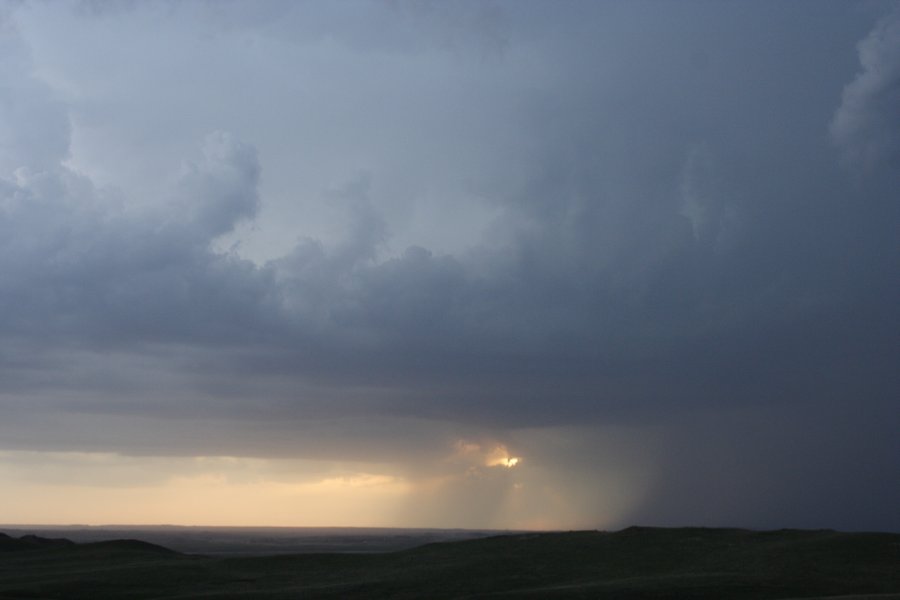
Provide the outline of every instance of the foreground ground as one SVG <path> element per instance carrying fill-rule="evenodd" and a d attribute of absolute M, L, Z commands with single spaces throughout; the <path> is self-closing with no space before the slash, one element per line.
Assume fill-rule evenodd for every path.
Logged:
<path fill-rule="evenodd" d="M 0 534 L 0 600 L 31 598 L 59 599 L 292 598 L 533 598 L 776 599 L 844 596 L 855 599 L 900 599 L 900 534 L 794 531 L 753 532 L 744 530 L 631 528 L 616 533 L 580 532 L 513 535 L 450 543 L 432 544 L 400 552 L 380 554 L 315 554 L 225 558 L 181 554 L 143 542 L 121 541 L 80 544 L 36 538 L 13 538 Z"/>

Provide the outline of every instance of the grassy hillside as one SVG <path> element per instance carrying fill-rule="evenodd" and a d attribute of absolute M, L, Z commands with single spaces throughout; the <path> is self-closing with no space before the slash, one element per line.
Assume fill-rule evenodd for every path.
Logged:
<path fill-rule="evenodd" d="M 138 598 L 519 598 L 651 598 L 660 599 L 743 598 L 776 599 L 843 596 L 856 598 L 900 598 L 900 534 L 784 530 L 769 532 L 692 528 L 678 529 L 630 528 L 616 533 L 582 532 L 515 535 L 428 545 L 401 552 L 382 554 L 311 554 L 262 557 L 218 558 L 179 554 L 160 547 L 132 540 L 86 544 L 44 543 L 32 539 L 21 545 L 14 538 L 0 539 L 0 575 L 0 599 L 23 598 L 119 599 Z"/>

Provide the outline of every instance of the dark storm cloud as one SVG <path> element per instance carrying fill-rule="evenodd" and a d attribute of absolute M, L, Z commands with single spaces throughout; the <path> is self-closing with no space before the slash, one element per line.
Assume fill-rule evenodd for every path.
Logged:
<path fill-rule="evenodd" d="M 578 80 L 530 109 L 539 150 L 523 187 L 497 200 L 503 207 L 489 242 L 460 257 L 437 257 L 414 247 L 399 257 L 379 264 L 343 264 L 347 272 L 322 267 L 327 257 L 315 245 L 303 248 L 301 261 L 309 270 L 331 274 L 333 295 L 325 302 L 333 326 L 364 343 L 389 351 L 359 359 L 389 380 L 413 380 L 427 373 L 447 386 L 461 385 L 460 398 L 446 405 L 449 412 L 476 392 L 463 389 L 502 381 L 501 391 L 490 387 L 492 403 L 500 412 L 515 407 L 520 418 L 552 419 L 560 408 L 522 394 L 536 376 L 571 400 L 567 408 L 585 414 L 629 402 L 746 402 L 768 393 L 779 400 L 818 393 L 838 384 L 852 388 L 888 377 L 893 360 L 884 321 L 893 311 L 889 295 L 894 197 L 891 188 L 859 189 L 836 165 L 835 156 L 823 138 L 844 81 L 823 79 L 818 71 L 805 72 L 800 58 L 788 58 L 782 72 L 763 72 L 770 58 L 793 55 L 794 30 L 764 14 L 755 24 L 774 26 L 773 39 L 761 40 L 751 47 L 763 56 L 744 59 L 760 79 L 724 78 L 734 61 L 697 73 L 681 32 L 663 31 L 657 53 L 633 59 L 630 68 L 648 77 L 623 76 L 622 86 L 611 93 Z M 659 70 L 658 60 L 679 50 L 685 61 L 677 75 Z M 590 55 L 594 42 L 580 42 L 574 51 Z M 715 94 L 715 110 L 694 98 Z M 721 45 L 720 33 L 700 30 Z M 624 114 L 621 102 L 636 101 Z M 850 369 L 853 382 L 839 380 Z M 420 410 L 433 410 L 425 399 Z"/>
<path fill-rule="evenodd" d="M 501 120 L 525 145 L 506 144 L 471 187 L 495 215 L 483 240 L 461 252 L 441 253 L 417 244 L 390 254 L 391 225 L 375 198 L 379 172 L 357 175 L 332 188 L 325 201 L 342 219 L 340 240 L 303 236 L 288 254 L 259 264 L 215 244 L 264 210 L 258 189 L 268 174 L 250 136 L 213 133 L 187 163 L 166 198 L 139 208 L 66 164 L 72 135 L 65 105 L 35 73 L 14 27 L 4 30 L 3 138 L 0 195 L 0 409 L 8 415 L 0 432 L 10 446 L 160 451 L 322 455 L 399 454 L 428 444 L 401 425 L 417 418 L 496 429 L 610 422 L 669 424 L 668 440 L 685 452 L 660 486 L 676 503 L 691 503 L 691 463 L 729 446 L 751 465 L 730 496 L 763 481 L 764 465 L 777 461 L 811 426 L 796 468 L 849 456 L 876 463 L 882 472 L 898 466 L 885 452 L 890 431 L 876 426 L 860 448 L 850 442 L 884 417 L 897 392 L 897 261 L 900 13 L 798 2 L 787 4 L 574 4 L 547 16 L 548 4 L 465 4 L 459 13 L 441 4 L 403 4 L 397 14 L 372 3 L 363 7 L 404 34 L 382 37 L 373 26 L 326 11 L 293 32 L 304 44 L 333 27 L 339 48 L 428 57 L 444 69 L 427 32 L 440 30 L 438 47 L 466 61 L 525 61 L 532 69 L 485 92 L 484 112 L 514 99 Z M 215 10 L 223 27 L 290 37 L 287 7 L 268 3 L 258 12 L 241 3 Z M 760 415 L 793 422 L 757 455 L 755 429 L 771 428 Z M 719 409 L 749 418 L 725 420 L 722 437 L 693 435 L 713 425 Z M 728 478 L 726 464 L 698 470 L 697 479 Z M 372 415 L 402 424 L 362 428 L 357 421 Z M 750 523 L 779 521 L 762 511 L 743 514 Z M 129 415 L 173 424 L 148 429 Z M 789 491 L 802 504 L 802 476 Z M 664 507 L 650 504 L 646 514 L 669 515 Z M 864 486 L 871 476 L 859 475 L 847 484 Z M 846 460 L 835 467 L 845 475 L 854 469 Z"/>
<path fill-rule="evenodd" d="M 271 289 L 266 273 L 232 256 L 211 253 L 207 247 L 212 237 L 230 230 L 236 220 L 253 214 L 256 205 L 255 182 L 259 170 L 253 150 L 219 133 L 206 140 L 204 162 L 189 166 L 170 205 L 158 214 L 132 215 L 92 187 L 91 181 L 62 167 L 35 172 L 24 166 L 16 171 L 14 182 L 4 182 L 2 205 L 2 269 L 3 327 L 8 336 L 46 337 L 50 343 L 75 340 L 172 342 L 232 337 L 237 329 L 242 342 L 249 341 L 245 334 L 256 330 Z"/>

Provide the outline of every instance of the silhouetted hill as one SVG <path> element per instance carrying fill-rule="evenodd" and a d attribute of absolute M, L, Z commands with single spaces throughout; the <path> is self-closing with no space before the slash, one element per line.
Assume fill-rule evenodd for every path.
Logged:
<path fill-rule="evenodd" d="M 75 599 L 208 597 L 223 598 L 484 598 L 488 597 L 525 598 L 781 599 L 850 596 L 858 600 L 877 594 L 879 599 L 900 598 L 900 534 L 788 530 L 761 532 L 732 529 L 681 528 L 675 529 L 634 527 L 612 533 L 592 531 L 506 535 L 458 542 L 430 544 L 410 550 L 380 554 L 313 554 L 225 558 L 185 555 L 133 539 L 78 545 L 60 551 L 8 552 L 0 555 L 0 598 L 46 597 Z"/>
<path fill-rule="evenodd" d="M 113 556 L 129 553 L 136 553 L 174 555 L 179 553 L 162 546 L 135 539 L 127 539 L 111 540 L 80 544 L 64 538 L 47 538 L 30 534 L 16 538 L 0 532 L 0 551 L 31 551 L 51 549 L 66 549 L 83 555 L 90 554 L 107 554 Z"/>
<path fill-rule="evenodd" d="M 0 552 L 24 551 L 73 546 L 75 544 L 71 540 L 60 538 L 46 538 L 33 535 L 25 535 L 19 538 L 15 538 L 0 532 Z"/>
<path fill-rule="evenodd" d="M 318 527 L 218 527 L 186 526 L 132 526 L 122 525 L 92 526 L 13 526 L 0 524 L 0 531 L 17 537 L 27 533 L 47 537 L 65 537 L 79 543 L 85 543 L 115 539 L 138 539 L 188 554 L 247 556 L 254 555 L 349 552 L 389 552 L 407 549 L 434 542 L 465 540 L 512 532 L 506 531 L 462 530 L 407 528 Z"/>
<path fill-rule="evenodd" d="M 158 545 L 134 539 L 122 539 L 88 543 L 78 545 L 78 551 L 85 553 L 89 553 L 114 555 L 124 553 L 137 553 L 161 555 L 176 555 L 178 553 L 168 548 Z"/>

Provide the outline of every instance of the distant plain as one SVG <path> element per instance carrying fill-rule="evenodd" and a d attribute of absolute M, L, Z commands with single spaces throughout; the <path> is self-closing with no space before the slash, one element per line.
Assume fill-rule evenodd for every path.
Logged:
<path fill-rule="evenodd" d="M 168 548 L 181 553 L 212 555 L 268 555 L 293 553 L 374 552 L 398 551 L 434 542 L 463 540 L 505 533 L 493 530 L 360 527 L 199 527 L 171 525 L 141 526 L 118 525 L 96 526 L 75 525 L 63 526 L 29 525 L 0 525 L 0 532 L 16 537 L 29 534 L 47 538 L 62 537 L 80 543 L 86 543 L 120 539 L 137 539 Z"/>
<path fill-rule="evenodd" d="M 482 537 L 488 533 L 444 532 L 451 541 L 433 542 L 407 549 L 379 552 L 338 551 L 246 556 L 183 553 L 144 541 L 126 540 L 78 543 L 33 536 L 0 535 L 0 600 L 32 598 L 81 599 L 269 598 L 610 598 L 701 599 L 724 598 L 755 599 L 823 598 L 900 600 L 900 533 L 845 533 L 828 530 L 755 531 L 732 529 L 632 527 L 618 532 L 585 531 L 546 533 L 512 533 Z M 360 530 L 348 536 L 348 530 L 335 530 L 332 537 L 345 539 L 331 548 L 346 548 L 383 535 L 380 548 L 411 541 L 416 536 L 444 535 L 438 530 Z M 247 530 L 251 547 L 279 535 L 257 538 L 263 530 Z M 289 539 L 303 538 L 303 530 L 277 532 Z M 308 539 L 323 543 L 330 535 L 321 530 Z M 174 535 L 160 527 L 155 535 Z"/>

